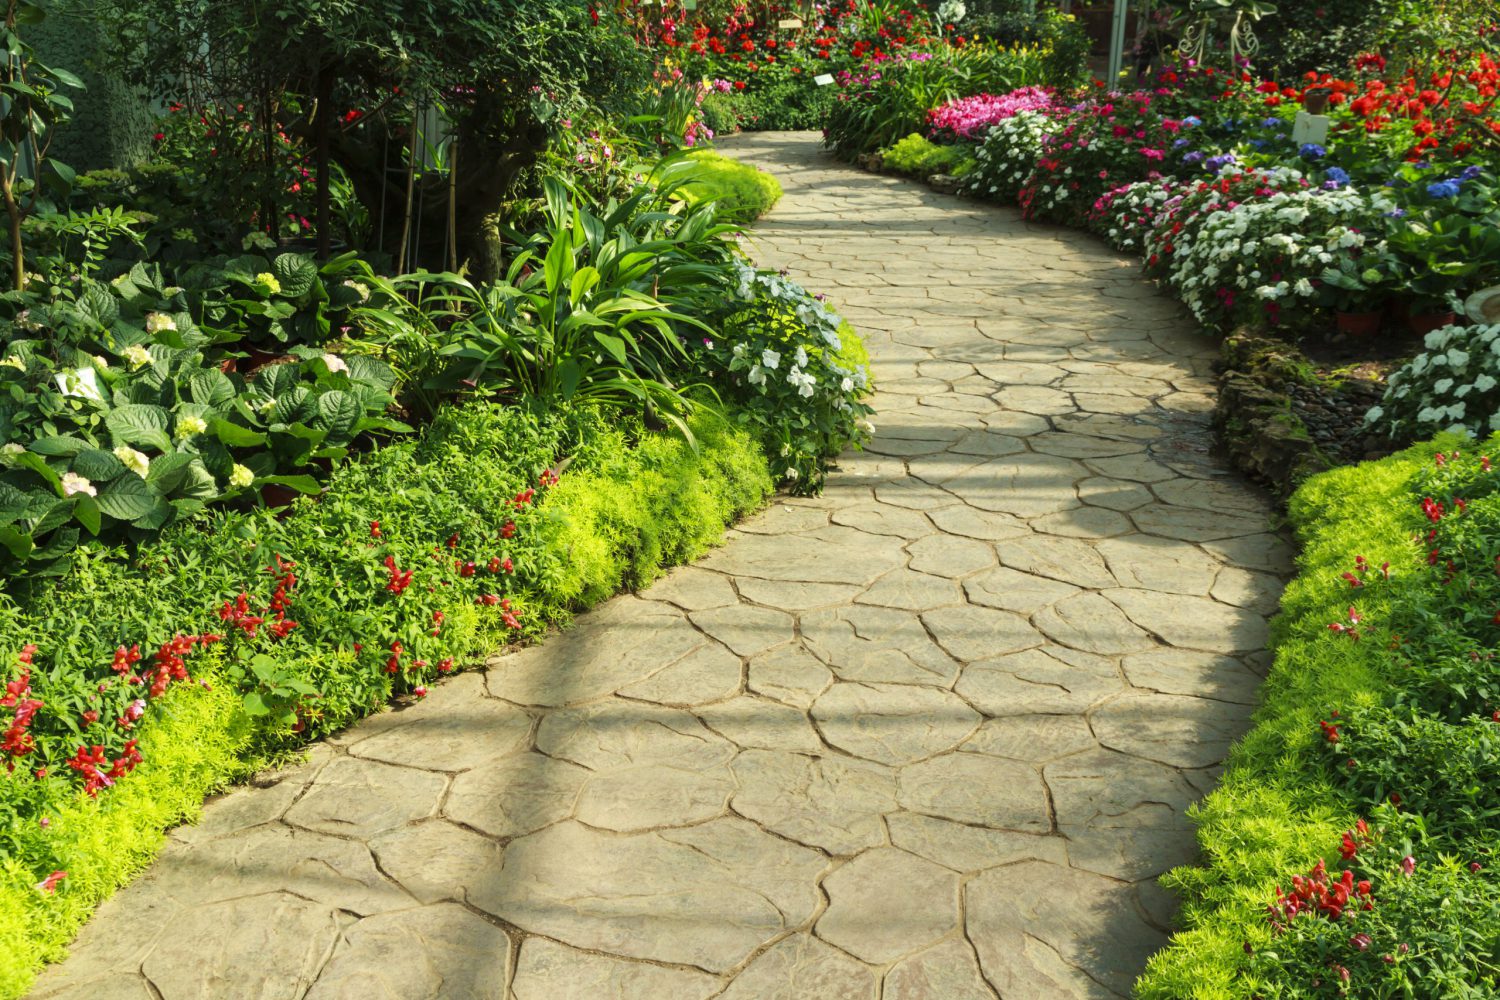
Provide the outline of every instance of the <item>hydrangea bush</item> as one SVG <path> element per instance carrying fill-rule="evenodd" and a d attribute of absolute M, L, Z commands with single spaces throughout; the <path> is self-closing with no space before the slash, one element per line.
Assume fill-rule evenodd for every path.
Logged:
<path fill-rule="evenodd" d="M 964 179 L 964 190 L 975 197 L 1013 203 L 1033 170 L 1046 136 L 1052 127 L 1049 116 L 1037 110 L 1020 111 L 990 128 L 975 154 L 976 166 Z"/>
<path fill-rule="evenodd" d="M 860 446 L 874 428 L 867 419 L 873 410 L 862 400 L 871 392 L 868 374 L 857 340 L 842 319 L 794 280 L 738 262 L 733 287 L 738 303 L 722 325 L 721 337 L 704 341 L 706 366 L 729 376 L 715 381 L 736 398 L 736 420 L 759 434 L 771 455 L 785 464 L 775 472 L 794 492 L 814 492 L 822 483 L 827 461 L 849 445 Z"/>
<path fill-rule="evenodd" d="M 1424 343 L 1426 350 L 1390 376 L 1383 401 L 1366 414 L 1367 425 L 1397 440 L 1417 440 L 1445 430 L 1476 437 L 1500 430 L 1500 325 L 1459 326 L 1451 325 L 1429 333 Z"/>

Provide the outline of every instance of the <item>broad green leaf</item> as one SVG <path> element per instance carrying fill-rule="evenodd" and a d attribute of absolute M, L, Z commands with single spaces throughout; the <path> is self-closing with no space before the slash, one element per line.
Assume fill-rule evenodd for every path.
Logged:
<path fill-rule="evenodd" d="M 151 462 L 145 482 L 151 486 L 160 496 L 170 496 L 179 491 L 188 475 L 188 470 L 197 459 L 192 453 L 176 453 L 157 457 Z"/>
<path fill-rule="evenodd" d="M 89 449 L 79 453 L 74 459 L 71 466 L 72 471 L 93 482 L 107 482 L 127 472 L 126 466 L 118 457 L 111 452 L 100 449 Z"/>
<path fill-rule="evenodd" d="M 28 449 L 35 454 L 52 457 L 75 456 L 93 447 L 90 443 L 81 439 L 66 435 L 44 437 L 34 440 Z"/>
<path fill-rule="evenodd" d="M 120 521 L 134 521 L 151 513 L 161 501 L 143 479 L 130 473 L 111 482 L 101 489 L 97 498 L 98 507 L 105 514 Z"/>
<path fill-rule="evenodd" d="M 336 444 L 347 442 L 354 436 L 358 424 L 363 414 L 363 408 L 355 397 L 340 390 L 330 390 L 317 399 L 318 419 L 327 432 L 326 441 Z"/>
<path fill-rule="evenodd" d="M 318 269 L 313 257 L 292 253 L 285 253 L 277 257 L 273 263 L 272 272 L 281 286 L 281 295 L 290 298 L 298 298 L 308 293 L 319 280 Z"/>
<path fill-rule="evenodd" d="M 127 404 L 105 414 L 105 422 L 111 434 L 116 440 L 135 445 L 145 445 L 165 452 L 173 450 L 167 431 L 169 424 L 169 415 L 167 410 L 159 406 L 143 404 Z"/>
<path fill-rule="evenodd" d="M 227 447 L 253 447 L 263 444 L 267 438 L 264 433 L 236 424 L 222 417 L 213 417 L 208 420 L 210 434 Z"/>
<path fill-rule="evenodd" d="M 85 495 L 79 497 L 73 511 L 74 518 L 93 536 L 98 536 L 102 523 L 101 512 L 94 498 Z"/>
<path fill-rule="evenodd" d="M 193 401 L 205 405 L 219 407 L 227 405 L 236 395 L 234 385 L 230 378 L 217 368 L 205 367 L 194 370 L 188 379 L 189 393 Z"/>

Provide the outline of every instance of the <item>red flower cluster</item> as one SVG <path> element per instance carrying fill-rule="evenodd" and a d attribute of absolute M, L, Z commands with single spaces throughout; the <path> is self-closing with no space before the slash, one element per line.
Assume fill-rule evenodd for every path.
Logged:
<path fill-rule="evenodd" d="M 387 556 L 383 564 L 389 572 L 389 578 L 385 589 L 399 596 L 411 585 L 414 571 L 410 570 L 402 571 L 398 569 L 393 556 Z"/>
<path fill-rule="evenodd" d="M 1332 921 L 1340 920 L 1352 901 L 1367 911 L 1373 908 L 1370 881 L 1364 880 L 1356 881 L 1353 872 L 1346 869 L 1337 880 L 1330 881 L 1324 861 L 1320 860 L 1306 877 L 1293 875 L 1291 891 L 1285 891 L 1279 886 L 1276 891 L 1276 902 L 1268 905 L 1268 917 L 1275 931 L 1286 930 L 1286 924 L 1300 916 L 1323 916 Z"/>
<path fill-rule="evenodd" d="M 196 645 L 206 646 L 220 641 L 222 637 L 215 634 L 179 635 L 163 643 L 154 655 L 152 669 L 147 673 L 150 679 L 149 696 L 154 699 L 160 697 L 173 681 L 187 681 L 191 679 L 186 668 L 185 659 Z"/>
<path fill-rule="evenodd" d="M 14 771 L 15 759 L 30 753 L 35 749 L 34 739 L 28 731 L 38 710 L 45 704 L 41 701 L 30 697 L 30 666 L 37 647 L 28 643 L 17 657 L 22 669 L 17 680 L 7 683 L 4 696 L 0 698 L 0 706 L 14 709 L 12 719 L 0 739 L 0 749 L 10 756 L 6 764 L 8 773 Z"/>
<path fill-rule="evenodd" d="M 90 747 L 80 746 L 74 755 L 68 762 L 68 766 L 83 777 L 85 791 L 91 797 L 96 797 L 99 789 L 112 786 L 116 780 L 131 772 L 143 759 L 137 748 L 137 739 L 126 740 L 123 755 L 110 761 L 102 746 L 94 745 Z"/>

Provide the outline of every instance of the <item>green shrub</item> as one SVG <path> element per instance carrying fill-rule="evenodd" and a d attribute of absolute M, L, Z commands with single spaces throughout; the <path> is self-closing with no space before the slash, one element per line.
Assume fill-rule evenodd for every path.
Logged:
<path fill-rule="evenodd" d="M 664 170 L 664 179 L 683 183 L 674 193 L 693 206 L 712 200 L 718 215 L 735 222 L 749 223 L 770 211 L 782 196 L 781 185 L 772 175 L 710 150 L 695 150 L 683 161 Z"/>
<path fill-rule="evenodd" d="M 1321 928 L 1274 934 L 1265 912 L 1278 886 L 1334 852 L 1362 815 L 1374 820 L 1377 838 L 1407 837 L 1421 863 L 1437 865 L 1450 856 L 1470 861 L 1500 840 L 1493 780 L 1496 753 L 1488 729 L 1494 709 L 1484 657 L 1500 636 L 1494 609 L 1500 605 L 1500 501 L 1487 458 L 1433 457 L 1461 442 L 1451 436 L 1374 463 L 1330 471 L 1308 481 L 1292 499 L 1289 512 L 1303 546 L 1297 578 L 1288 586 L 1273 634 L 1275 657 L 1251 731 L 1231 752 L 1223 782 L 1198 808 L 1199 838 L 1206 862 L 1171 872 L 1163 881 L 1183 894 L 1182 930 L 1152 962 L 1136 989 L 1144 1000 L 1332 996 L 1342 981 L 1328 961 L 1359 972 L 1353 961 L 1329 957 Z M 1444 890 L 1435 882 L 1416 897 L 1381 889 L 1377 865 L 1374 905 L 1391 932 L 1409 943 L 1410 959 L 1402 973 L 1416 992 L 1404 992 L 1367 977 L 1351 996 L 1491 996 L 1485 992 L 1445 992 L 1457 981 L 1481 982 L 1476 959 L 1499 935 L 1490 884 L 1463 890 L 1477 899 L 1465 942 L 1449 941 L 1450 921 L 1427 914 L 1413 900 L 1436 900 Z M 1324 993 L 1308 992 L 1313 979 L 1324 982 Z M 1340 927 L 1345 953 L 1353 931 Z"/>
<path fill-rule="evenodd" d="M 648 583 L 664 564 L 696 557 L 719 538 L 725 524 L 760 504 L 771 488 L 766 466 L 754 439 L 704 412 L 693 425 L 697 447 L 585 412 L 545 415 L 485 403 L 444 410 L 419 441 L 382 449 L 336 471 L 320 501 L 300 500 L 285 520 L 263 512 L 216 514 L 204 526 L 175 528 L 127 562 L 119 553 L 80 552 L 66 586 L 51 588 L 23 603 L 0 602 L 0 650 L 36 643 L 31 687 L 44 706 L 31 727 L 35 744 L 12 779 L 0 784 L 0 924 L 9 946 L 0 956 L 0 997 L 18 996 L 40 963 L 55 959 L 96 904 L 151 860 L 167 827 L 194 814 L 207 791 L 317 735 L 339 728 L 459 664 L 472 663 L 509 637 L 533 637 L 620 588 Z M 179 634 L 202 634 L 212 627 L 227 633 L 222 641 L 185 658 L 192 675 L 150 700 L 131 729 L 115 722 L 143 691 L 109 666 L 120 645 L 154 646 Z M 253 636 L 215 610 L 248 590 L 258 610 L 272 584 L 263 570 L 278 559 L 296 563 L 287 616 L 297 627 L 277 638 L 267 622 Z M 126 738 L 138 739 L 139 767 L 90 798 L 64 760 L 81 741 L 102 744 L 106 758 L 121 753 Z M 527 502 L 526 491 L 559 455 L 574 458 L 560 481 Z M 51 894 L 36 885 L 58 869 L 69 873 Z M 395 572 L 416 574 L 400 594 L 389 589 Z M 79 715 L 92 707 L 100 722 L 80 732 Z"/>
<path fill-rule="evenodd" d="M 967 156 L 959 147 L 935 144 L 919 133 L 912 133 L 881 153 L 883 165 L 907 175 L 922 177 L 940 173 L 952 173 Z"/>

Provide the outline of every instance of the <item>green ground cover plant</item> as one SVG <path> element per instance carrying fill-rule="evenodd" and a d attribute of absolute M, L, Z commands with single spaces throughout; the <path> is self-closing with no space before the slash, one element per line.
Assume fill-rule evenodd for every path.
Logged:
<path fill-rule="evenodd" d="M 683 182 L 677 192 L 690 206 L 712 201 L 720 218 L 739 223 L 750 223 L 770 211 L 782 196 L 781 185 L 772 175 L 711 150 L 694 150 L 681 163 L 668 166 L 663 172 L 664 179 Z"/>
<path fill-rule="evenodd" d="M 285 519 L 264 511 L 217 513 L 207 522 L 175 528 L 128 560 L 115 553 L 79 551 L 69 586 L 0 605 L 0 644 L 20 663 L 1 706 L 9 764 L 44 776 L 0 783 L 0 916 L 9 945 L 0 961 L 0 996 L 19 996 L 42 961 L 55 960 L 94 906 L 149 861 L 171 824 L 194 817 L 205 793 L 383 705 L 394 694 L 424 695 L 427 682 L 475 661 L 500 644 L 533 638 L 622 588 L 645 585 L 666 566 L 693 558 L 718 541 L 725 524 L 761 504 L 771 489 L 765 462 L 754 439 L 705 412 L 694 421 L 695 448 L 676 436 L 647 433 L 585 409 L 539 411 L 479 403 L 445 409 L 419 439 L 380 449 L 336 471 L 321 499 L 299 501 Z M 197 639 L 157 692 L 159 660 L 141 677 L 130 651 L 170 644 L 186 635 Z M 32 698 L 46 708 L 18 725 L 18 706 Z M 71 754 L 80 739 L 96 753 Z M 74 770 L 92 794 L 78 793 Z"/>
<path fill-rule="evenodd" d="M 1500 800 L 1494 781 L 1500 761 L 1500 692 L 1493 677 L 1493 649 L 1500 632 L 1500 483 L 1488 457 L 1500 444 L 1447 436 L 1384 460 L 1322 474 L 1308 481 L 1290 502 L 1290 516 L 1304 550 L 1274 631 L 1275 658 L 1251 732 L 1233 749 L 1223 781 L 1196 811 L 1205 865 L 1176 869 L 1164 881 L 1184 896 L 1183 929 L 1153 961 L 1137 988 L 1143 998 L 1492 997 L 1500 987 L 1495 958 L 1500 936 L 1500 885 L 1494 855 L 1500 836 Z"/>

